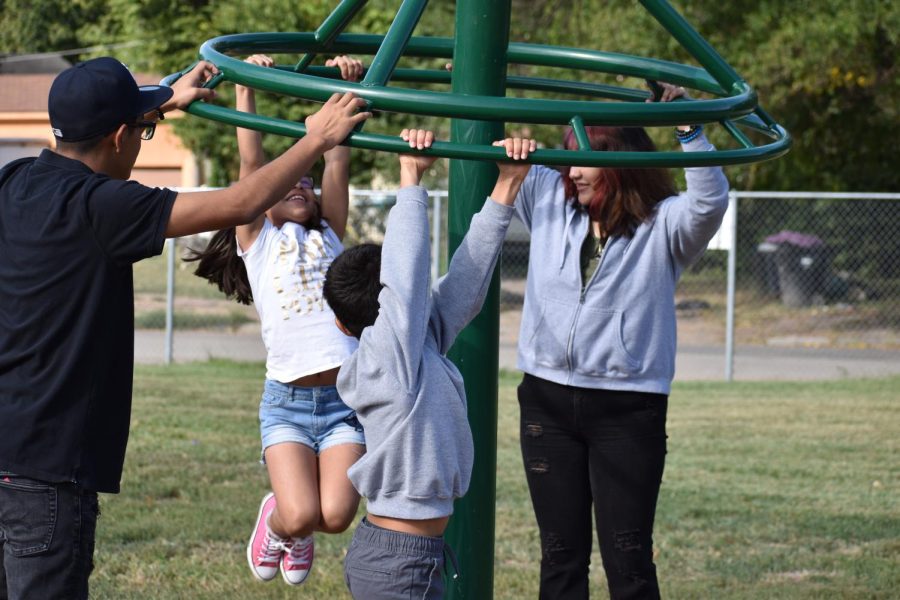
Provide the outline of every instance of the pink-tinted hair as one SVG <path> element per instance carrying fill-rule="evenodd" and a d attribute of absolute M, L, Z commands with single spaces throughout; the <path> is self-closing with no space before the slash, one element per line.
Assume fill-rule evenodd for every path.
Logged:
<path fill-rule="evenodd" d="M 598 221 L 606 235 L 631 237 L 638 225 L 651 217 L 657 203 L 677 193 L 669 170 L 662 168 L 602 168 L 599 177 L 594 185 L 595 194 L 587 208 L 592 220 Z M 599 151 L 653 152 L 657 149 L 643 128 L 631 127 L 588 126 L 586 130 L 591 149 Z M 562 174 L 566 195 L 577 203 L 577 190 L 567 167 Z M 564 146 L 568 149 L 578 149 L 573 130 L 569 127 L 564 136 Z"/>

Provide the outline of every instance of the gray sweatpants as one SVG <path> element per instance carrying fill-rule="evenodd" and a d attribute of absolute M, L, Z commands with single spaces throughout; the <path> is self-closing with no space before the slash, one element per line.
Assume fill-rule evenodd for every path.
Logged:
<path fill-rule="evenodd" d="M 389 530 L 373 525 L 363 518 L 354 533 L 344 564 L 345 581 L 354 600 L 380 600 L 409 599 L 438 600 L 442 598 L 444 589 L 442 574 L 444 559 L 443 555 L 445 544 L 442 537 L 419 536 Z"/>

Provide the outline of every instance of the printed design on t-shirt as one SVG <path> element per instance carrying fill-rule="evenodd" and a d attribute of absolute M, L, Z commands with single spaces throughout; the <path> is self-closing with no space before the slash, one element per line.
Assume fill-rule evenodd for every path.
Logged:
<path fill-rule="evenodd" d="M 308 231 L 302 243 L 297 239 L 297 230 L 292 228 L 283 228 L 276 245 L 274 259 L 272 283 L 280 301 L 281 316 L 283 320 L 289 320 L 292 315 L 302 316 L 314 312 L 323 312 L 326 308 L 322 291 L 326 273 L 335 255 L 334 249 L 322 232 L 315 230 Z"/>

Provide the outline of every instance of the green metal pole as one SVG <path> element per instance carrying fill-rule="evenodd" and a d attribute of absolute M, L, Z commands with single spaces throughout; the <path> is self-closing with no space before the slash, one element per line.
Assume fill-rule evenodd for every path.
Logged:
<path fill-rule="evenodd" d="M 361 84 L 368 87 L 375 86 L 383 87 L 387 84 L 410 39 L 415 28 L 427 4 L 427 0 L 404 0 L 395 18 L 369 68 Z"/>
<path fill-rule="evenodd" d="M 445 538 L 459 558 L 459 577 L 448 582 L 446 598 L 485 600 L 493 597 L 493 579 L 496 479 L 497 400 L 499 314 L 499 279 L 495 273 L 482 311 L 460 335 L 449 355 L 465 379 L 469 418 L 475 445 L 475 462 L 469 493 L 458 501 Z M 452 83 L 453 93 L 504 96 L 505 86 L 511 0 L 459 0 L 457 4 Z M 450 164 L 448 241 L 451 253 L 455 251 L 466 232 L 471 220 L 492 190 L 497 174 L 496 165 L 486 162 L 452 160 Z M 453 119 L 451 126 L 451 141 L 470 144 L 488 144 L 503 137 L 503 123 Z"/>
<path fill-rule="evenodd" d="M 328 49 L 334 40 L 346 27 L 360 9 L 366 4 L 367 0 L 343 0 L 320 26 L 314 34 L 316 42 Z M 308 52 L 292 69 L 296 72 L 304 72 L 316 55 L 314 52 Z"/>

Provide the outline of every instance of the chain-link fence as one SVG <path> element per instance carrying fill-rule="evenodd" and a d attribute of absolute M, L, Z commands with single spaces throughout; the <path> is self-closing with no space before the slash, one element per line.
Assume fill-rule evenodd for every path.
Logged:
<path fill-rule="evenodd" d="M 733 356 L 770 354 L 780 363 L 815 351 L 828 352 L 835 360 L 865 356 L 865 350 L 900 364 L 900 238 L 893 233 L 900 220 L 900 194 L 857 194 L 732 192 L 731 207 L 721 230 L 704 256 L 683 275 L 676 294 L 680 354 L 693 348 L 705 348 L 721 358 L 720 377 L 731 378 Z M 202 236 L 177 241 L 173 264 L 174 293 L 169 300 L 174 346 L 183 349 L 206 339 L 200 354 L 175 351 L 178 358 L 226 357 L 264 359 L 255 309 L 227 301 L 216 289 L 191 274 L 193 264 L 181 261 L 184 248 L 205 243 Z M 172 349 L 158 341 L 167 323 L 167 255 L 135 266 L 136 326 L 139 330 L 157 329 L 157 337 L 138 331 L 138 357 L 161 362 Z M 507 234 L 501 265 L 501 366 L 512 369 L 528 263 L 528 232 L 516 219 Z M 346 244 L 382 240 L 385 218 L 394 201 L 393 192 L 353 191 Z M 433 276 L 446 266 L 446 191 L 431 193 Z M 141 340 L 158 340 L 141 353 Z"/>

